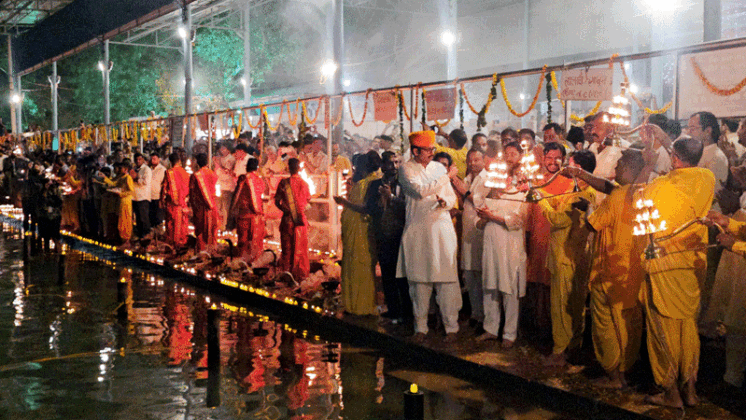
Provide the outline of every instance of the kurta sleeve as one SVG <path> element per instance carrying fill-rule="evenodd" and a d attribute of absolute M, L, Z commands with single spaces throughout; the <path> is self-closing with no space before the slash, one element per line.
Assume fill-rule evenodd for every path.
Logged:
<path fill-rule="evenodd" d="M 407 166 L 403 166 L 401 172 L 400 183 L 405 192 L 417 199 L 421 199 L 425 197 L 439 193 L 443 186 L 449 184 L 449 178 L 447 173 L 443 173 L 440 177 L 427 183 L 418 178 L 416 174 Z"/>
<path fill-rule="evenodd" d="M 565 202 L 560 204 L 556 210 L 547 200 L 540 200 L 538 203 L 544 215 L 552 227 L 557 228 L 566 228 L 572 226 L 572 220 L 567 212 L 572 210 L 570 209 L 571 202 Z"/>
<path fill-rule="evenodd" d="M 527 216 L 527 206 L 523 203 L 518 205 L 512 206 L 511 205 L 509 209 L 505 209 L 505 212 L 503 216 L 505 221 L 505 225 L 508 230 L 511 231 L 522 229 L 525 225 Z"/>

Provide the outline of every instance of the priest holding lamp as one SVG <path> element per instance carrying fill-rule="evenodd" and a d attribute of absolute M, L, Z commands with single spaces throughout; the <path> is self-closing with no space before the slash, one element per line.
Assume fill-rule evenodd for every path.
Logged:
<path fill-rule="evenodd" d="M 459 173 L 455 165 L 447 173 L 444 166 L 432 161 L 435 148 L 435 133 L 430 131 L 411 132 L 409 139 L 413 158 L 401 166 L 399 180 L 406 202 L 406 217 L 397 267 L 397 277 L 407 277 L 415 320 L 415 333 L 413 337 L 415 342 L 423 342 L 428 331 L 427 322 L 431 296 L 434 288 L 447 335 L 446 342 L 454 342 L 459 329 L 458 313 L 462 305 L 462 300 L 457 271 L 457 236 L 448 211 L 456 204 L 456 195 L 449 181 Z"/>

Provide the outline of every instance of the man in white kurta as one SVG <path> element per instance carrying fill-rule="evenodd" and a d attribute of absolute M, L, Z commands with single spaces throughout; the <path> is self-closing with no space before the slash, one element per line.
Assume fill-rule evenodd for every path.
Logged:
<path fill-rule="evenodd" d="M 399 178 L 406 203 L 406 217 L 397 266 L 397 277 L 407 277 L 410 286 L 409 290 L 412 301 L 415 320 L 415 331 L 414 340 L 421 343 L 428 331 L 427 323 L 431 294 L 434 288 L 447 335 L 446 341 L 454 341 L 459 328 L 458 321 L 458 313 L 462 305 L 462 300 L 457 271 L 457 236 L 449 212 L 456 202 L 456 196 L 449 180 L 457 174 L 455 165 L 448 173 L 442 164 L 432 161 L 434 151 L 435 133 L 431 131 L 412 132 L 409 137 L 413 158 L 401 166 Z"/>
<path fill-rule="evenodd" d="M 479 323 L 484 322 L 482 284 L 482 269 L 483 231 L 476 226 L 479 219 L 476 209 L 484 206 L 484 199 L 490 190 L 485 185 L 487 178 L 487 172 L 484 167 L 484 156 L 482 150 L 473 150 L 468 151 L 467 160 L 468 175 L 464 178 L 464 187 L 469 188 L 463 195 L 462 231 L 461 254 L 461 265 L 464 283 L 468 293 L 471 307 L 471 319 Z"/>
<path fill-rule="evenodd" d="M 501 309 L 505 312 L 505 322 L 503 334 L 503 347 L 510 348 L 517 338 L 519 306 L 519 299 L 525 295 L 526 285 L 526 265 L 527 257 L 525 249 L 525 225 L 527 208 L 523 201 L 526 193 L 520 193 L 504 194 L 498 199 L 485 198 L 485 207 L 501 221 L 491 220 L 484 226 L 484 239 L 482 260 L 484 324 L 485 333 L 478 338 L 482 340 L 497 338 L 502 316 Z"/>

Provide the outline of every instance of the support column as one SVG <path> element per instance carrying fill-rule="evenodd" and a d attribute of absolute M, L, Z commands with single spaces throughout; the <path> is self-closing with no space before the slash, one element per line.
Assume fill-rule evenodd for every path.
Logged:
<path fill-rule="evenodd" d="M 109 40 L 105 40 L 103 44 L 103 62 L 102 71 L 103 79 L 104 101 L 104 123 L 107 127 L 110 123 L 110 73 L 111 65 L 110 67 L 109 48 Z"/>
<path fill-rule="evenodd" d="M 458 72 L 458 49 L 457 45 L 458 41 L 457 0 L 447 0 L 448 4 L 447 14 L 448 12 L 447 23 L 447 27 L 453 35 L 456 40 L 452 44 L 447 46 L 447 80 L 453 80 L 457 78 Z"/>
<path fill-rule="evenodd" d="M 191 117 L 192 111 L 192 75 L 193 71 L 192 52 L 192 27 L 191 4 L 186 4 L 182 9 L 182 24 L 186 34 L 183 40 L 185 84 L 184 93 L 184 113 L 187 118 L 186 126 L 186 130 L 184 138 L 184 146 L 188 155 L 191 154 L 193 145 L 192 132 L 192 126 L 193 122 Z"/>
<path fill-rule="evenodd" d="M 7 73 L 9 78 L 9 90 L 11 97 L 15 92 L 15 81 L 13 68 L 12 51 L 12 45 L 11 36 L 9 33 L 7 36 L 8 58 L 8 69 Z M 11 124 L 11 130 L 14 136 L 18 134 L 18 123 L 16 120 L 16 109 L 17 105 L 14 101 L 10 100 L 10 104 Z"/>
<path fill-rule="evenodd" d="M 345 71 L 344 66 L 344 11 L 343 0 L 333 0 L 333 59 L 338 67 L 333 78 L 333 94 L 338 95 L 343 92 L 343 86 L 342 79 Z M 340 144 L 343 138 L 344 126 L 343 120 L 340 120 L 339 126 L 334 127 L 333 136 L 333 141 Z M 343 104 L 341 96 L 332 101 L 333 112 L 329 113 L 332 120 L 342 110 Z M 328 145 L 327 155 L 331 158 L 331 142 Z"/>
<path fill-rule="evenodd" d="M 57 73 L 57 63 L 55 60 L 52 64 L 52 76 L 48 79 L 50 83 L 51 89 L 52 118 L 52 123 L 51 128 L 55 135 L 58 129 L 58 85 L 60 81 L 60 78 Z"/>
<path fill-rule="evenodd" d="M 704 0 L 703 4 L 704 8 L 703 13 L 703 42 L 713 41 L 721 39 L 722 9 L 721 0 Z"/>
<path fill-rule="evenodd" d="M 20 101 L 16 105 L 15 109 L 16 117 L 16 122 L 18 129 L 16 132 L 14 129 L 14 133 L 17 133 L 19 137 L 16 138 L 20 139 L 21 134 L 23 133 L 22 116 L 23 95 L 22 91 L 21 82 L 21 77 L 18 73 L 14 75 L 15 81 L 15 92 L 17 92 L 20 97 Z"/>
<path fill-rule="evenodd" d="M 244 68 L 242 81 L 244 100 L 244 106 L 248 108 L 251 104 L 251 87 L 252 83 L 251 72 L 251 58 L 250 35 L 250 2 L 244 2 L 242 13 L 243 15 L 243 44 L 244 48 L 243 61 Z"/>

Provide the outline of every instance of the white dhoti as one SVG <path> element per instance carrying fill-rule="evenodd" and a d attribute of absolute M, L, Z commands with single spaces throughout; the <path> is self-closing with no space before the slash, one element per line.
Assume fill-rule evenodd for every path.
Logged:
<path fill-rule="evenodd" d="M 422 333 L 427 333 L 429 329 L 427 323 L 432 293 L 434 288 L 436 294 L 435 296 L 443 321 L 446 333 L 454 333 L 459 331 L 458 317 L 462 304 L 462 297 L 460 288 L 458 282 L 438 283 L 427 283 L 409 282 L 409 291 L 413 306 L 413 311 L 415 319 L 415 332 Z"/>

